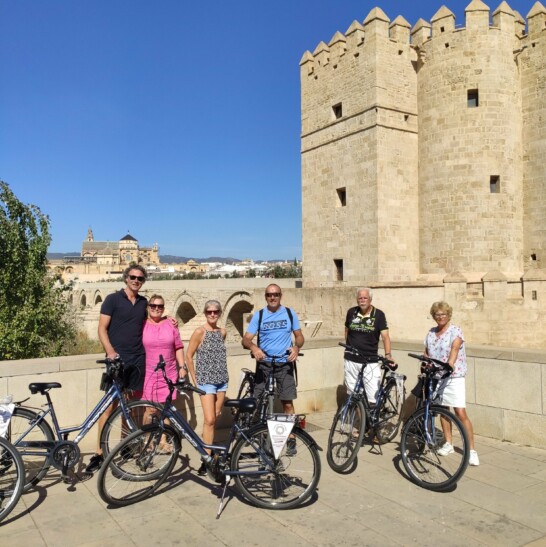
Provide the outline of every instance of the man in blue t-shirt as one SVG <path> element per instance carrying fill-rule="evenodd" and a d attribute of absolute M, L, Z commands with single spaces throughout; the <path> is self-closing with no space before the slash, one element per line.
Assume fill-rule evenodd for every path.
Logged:
<path fill-rule="evenodd" d="M 266 288 L 265 295 L 267 306 L 254 314 L 243 338 L 243 346 L 251 351 L 257 362 L 255 393 L 256 397 L 264 390 L 266 377 L 271 367 L 272 357 L 276 357 L 273 371 L 277 384 L 279 397 L 283 405 L 283 411 L 287 414 L 295 414 L 293 400 L 298 397 L 294 375 L 294 363 L 304 342 L 304 337 L 301 331 L 299 319 L 293 310 L 289 310 L 281 305 L 282 293 L 281 288 L 275 284 L 271 284 Z M 257 334 L 257 343 L 252 342 Z M 294 343 L 292 343 L 292 333 L 294 333 Z"/>

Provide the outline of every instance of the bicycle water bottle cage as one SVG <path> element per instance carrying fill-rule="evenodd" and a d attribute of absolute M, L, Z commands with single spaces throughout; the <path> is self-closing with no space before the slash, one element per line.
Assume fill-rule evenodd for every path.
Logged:
<path fill-rule="evenodd" d="M 42 396 L 47 391 L 51 389 L 58 388 L 62 387 L 60 383 L 56 382 L 52 382 L 50 383 L 30 383 L 28 387 L 31 393 L 34 394 L 40 393 Z"/>

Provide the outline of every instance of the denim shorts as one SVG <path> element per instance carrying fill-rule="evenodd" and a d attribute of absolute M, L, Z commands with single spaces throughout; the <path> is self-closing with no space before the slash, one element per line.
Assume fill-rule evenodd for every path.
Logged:
<path fill-rule="evenodd" d="M 202 384 L 204 385 L 199 384 L 196 386 L 200 389 L 206 392 L 206 394 L 215 394 L 219 392 L 226 392 L 228 388 L 228 384 L 226 381 L 225 383 L 215 384 Z"/>

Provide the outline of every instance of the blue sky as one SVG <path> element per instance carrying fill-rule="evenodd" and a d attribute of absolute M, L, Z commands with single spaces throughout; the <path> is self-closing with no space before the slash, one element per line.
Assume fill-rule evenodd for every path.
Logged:
<path fill-rule="evenodd" d="M 271 3 L 258 0 L 157 0 L 153 2 L 141 0 L 0 0 L 0 176 L 23 202 L 37 204 L 51 219 L 53 241 L 50 252 L 78 251 L 91 226 L 96 240 L 117 240 L 129 231 L 143 245 L 160 244 L 160 253 L 197 257 L 216 255 L 260 259 L 301 257 L 301 205 L 299 61 L 305 50 L 313 50 L 321 40 L 328 42 L 337 30 L 345 32 L 354 19 L 362 22 L 372 8 L 378 4 L 392 20 L 402 14 L 412 26 L 421 17 L 427 20 L 441 7 L 441 1 L 277 0 Z M 469 0 L 445 2 L 456 15 L 457 24 L 462 24 Z M 508 4 L 526 17 L 533 1 L 513 1 Z M 501 1 L 488 4 L 493 11 Z"/>

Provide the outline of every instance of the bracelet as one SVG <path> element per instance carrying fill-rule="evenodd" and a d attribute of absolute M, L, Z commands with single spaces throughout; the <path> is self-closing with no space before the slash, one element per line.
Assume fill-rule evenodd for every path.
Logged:
<path fill-rule="evenodd" d="M 384 354 L 386 355 L 387 357 L 387 355 L 392 356 L 392 354 L 393 353 L 389 352 Z"/>

